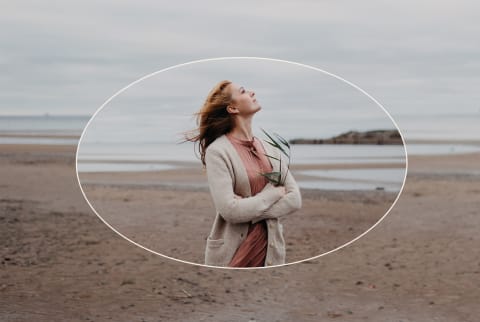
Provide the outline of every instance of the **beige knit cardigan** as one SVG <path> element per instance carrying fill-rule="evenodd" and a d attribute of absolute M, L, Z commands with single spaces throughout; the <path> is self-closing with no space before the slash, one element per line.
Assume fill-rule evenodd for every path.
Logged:
<path fill-rule="evenodd" d="M 215 219 L 210 233 L 207 239 L 205 254 L 205 264 L 215 266 L 227 266 L 242 241 L 246 238 L 250 222 L 257 222 L 266 218 L 268 233 L 268 243 L 265 266 L 281 265 L 285 263 L 285 243 L 283 235 L 283 228 L 280 218 L 293 213 L 302 207 L 302 201 L 299 188 L 289 170 L 285 182 L 286 194 L 282 196 L 280 192 L 271 183 L 267 183 L 263 190 L 252 197 L 248 175 L 242 160 L 233 145 L 224 133 L 207 147 L 205 154 L 206 171 L 210 191 L 216 211 Z M 282 159 L 282 177 L 287 171 L 287 158 L 281 155 L 281 151 L 260 139 L 267 155 Z M 274 171 L 279 171 L 280 161 L 268 157 Z M 235 194 L 242 197 L 243 198 L 235 198 Z"/>

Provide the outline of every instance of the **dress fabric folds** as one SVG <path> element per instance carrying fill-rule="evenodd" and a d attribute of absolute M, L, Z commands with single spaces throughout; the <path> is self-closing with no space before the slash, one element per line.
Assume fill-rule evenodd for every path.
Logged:
<path fill-rule="evenodd" d="M 262 190 L 268 182 L 268 179 L 258 173 L 272 172 L 272 167 L 261 142 L 255 137 L 251 140 L 242 140 L 234 137 L 229 133 L 225 134 L 237 151 L 242 160 L 248 175 L 251 191 L 251 195 L 253 196 Z M 261 267 L 265 266 L 265 261 L 268 242 L 268 235 L 267 226 L 264 219 L 254 224 L 250 223 L 247 235 L 243 242 L 239 246 L 228 266 L 231 267 Z"/>

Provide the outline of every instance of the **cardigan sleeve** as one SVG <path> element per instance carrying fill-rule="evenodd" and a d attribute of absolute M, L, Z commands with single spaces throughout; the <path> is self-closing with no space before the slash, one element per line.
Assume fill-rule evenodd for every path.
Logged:
<path fill-rule="evenodd" d="M 272 206 L 265 210 L 262 216 L 256 218 L 251 222 L 255 223 L 263 219 L 267 219 L 276 218 L 283 216 L 288 215 L 296 211 L 301 209 L 302 205 L 302 199 L 298 185 L 290 171 L 288 171 L 285 181 L 286 194 L 282 198 L 275 202 Z M 282 162 L 282 175 L 286 172 L 288 168 Z"/>
<path fill-rule="evenodd" d="M 265 186 L 263 190 L 258 193 L 254 196 L 238 199 L 235 196 L 233 189 L 233 181 L 225 159 L 220 152 L 207 148 L 205 155 L 205 160 L 207 171 L 207 176 L 209 187 L 216 210 L 226 221 L 233 223 L 245 223 L 253 220 L 258 217 L 262 216 L 265 210 L 282 197 L 282 192 L 273 185 L 269 183 Z"/>

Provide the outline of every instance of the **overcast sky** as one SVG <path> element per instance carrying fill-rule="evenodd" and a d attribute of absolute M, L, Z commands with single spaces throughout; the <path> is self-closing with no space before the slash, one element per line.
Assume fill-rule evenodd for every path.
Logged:
<path fill-rule="evenodd" d="M 115 1 L 42 2 L 38 1 L 3 2 L 1 11 L 0 54 L 0 114 L 92 114 L 112 95 L 124 86 L 145 75 L 170 66 L 199 59 L 229 56 L 250 56 L 276 58 L 315 66 L 349 80 L 364 89 L 383 104 L 393 117 L 405 114 L 445 114 L 480 113 L 480 43 L 477 38 L 480 33 L 480 3 L 473 1 L 307 1 L 199 1 L 195 2 L 149 1 Z"/>

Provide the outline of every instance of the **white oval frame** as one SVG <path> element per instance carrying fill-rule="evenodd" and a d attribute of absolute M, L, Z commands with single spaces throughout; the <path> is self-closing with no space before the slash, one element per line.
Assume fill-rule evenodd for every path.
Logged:
<path fill-rule="evenodd" d="M 346 247 L 366 234 L 376 226 L 386 217 L 397 202 L 404 189 L 408 171 L 408 155 L 405 141 L 400 129 L 395 121 L 384 107 L 378 101 L 365 91 L 356 85 L 338 76 L 318 68 L 305 64 L 278 59 L 259 57 L 254 57 L 246 56 L 244 57 L 225 57 L 211 58 L 192 61 L 176 65 L 148 74 L 133 82 L 121 89 L 103 103 L 97 110 L 89 120 L 83 130 L 77 145 L 75 161 L 76 175 L 80 189 L 85 200 L 96 215 L 111 229 L 120 236 L 135 245 L 154 254 L 183 263 L 210 268 L 242 270 L 255 269 L 267 269 L 286 266 L 313 260 L 321 257 Z M 273 61 L 287 63 L 318 71 L 338 79 L 344 82 L 358 90 L 369 98 L 385 112 L 397 129 L 401 137 L 405 153 L 406 167 L 402 186 L 395 200 L 385 214 L 372 226 L 364 232 L 350 241 L 336 248 L 316 256 L 305 259 L 283 264 L 263 267 L 247 267 L 243 268 L 214 266 L 210 265 L 201 264 L 183 260 L 168 256 L 152 250 L 128 238 L 114 228 L 99 215 L 86 196 L 81 184 L 78 172 L 78 151 L 83 137 L 90 123 L 101 110 L 114 98 L 132 86 L 146 79 L 155 75 L 172 69 L 197 63 L 222 60 L 232 60 L 235 59 L 252 59 Z"/>

